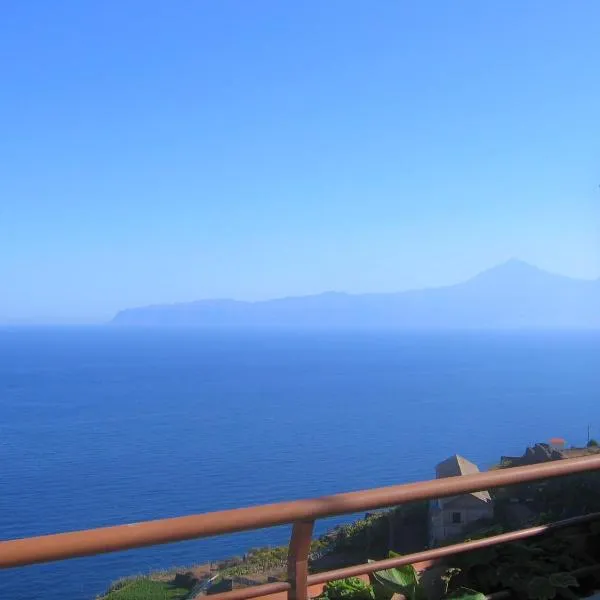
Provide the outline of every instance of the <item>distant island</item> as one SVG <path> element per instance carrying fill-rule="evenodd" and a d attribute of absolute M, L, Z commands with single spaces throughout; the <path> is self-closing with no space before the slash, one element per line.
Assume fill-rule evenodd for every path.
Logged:
<path fill-rule="evenodd" d="M 112 320 L 110 324 L 128 326 L 218 327 L 398 328 L 411 329 L 600 329 L 600 280 L 583 280 L 550 273 L 519 260 L 513 259 L 477 275 L 467 281 L 450 286 L 394 293 L 352 294 L 333 292 L 301 297 L 290 297 L 258 302 L 227 300 L 203 300 L 187 303 L 132 308 L 121 311 Z"/>

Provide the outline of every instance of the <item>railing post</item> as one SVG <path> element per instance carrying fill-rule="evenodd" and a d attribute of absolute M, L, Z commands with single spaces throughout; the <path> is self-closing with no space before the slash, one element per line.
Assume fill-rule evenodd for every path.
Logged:
<path fill-rule="evenodd" d="M 288 556 L 288 580 L 291 585 L 291 588 L 288 593 L 288 600 L 308 600 L 308 585 L 307 581 L 308 573 L 308 558 L 314 525 L 314 520 L 308 520 L 306 521 L 298 521 L 293 524 Z"/>

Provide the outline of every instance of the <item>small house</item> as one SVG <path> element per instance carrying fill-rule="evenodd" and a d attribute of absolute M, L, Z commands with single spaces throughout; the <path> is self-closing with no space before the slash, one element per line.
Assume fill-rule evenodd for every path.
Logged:
<path fill-rule="evenodd" d="M 491 497 L 488 491 L 480 491 L 462 495 L 432 500 L 430 504 L 429 532 L 430 544 L 434 545 L 440 542 L 460 535 L 465 526 L 473 523 L 482 519 L 488 519 L 493 517 L 493 505 Z M 480 472 L 478 466 L 459 455 L 454 455 L 437 465 L 436 470 L 436 479 L 466 475 Z"/>

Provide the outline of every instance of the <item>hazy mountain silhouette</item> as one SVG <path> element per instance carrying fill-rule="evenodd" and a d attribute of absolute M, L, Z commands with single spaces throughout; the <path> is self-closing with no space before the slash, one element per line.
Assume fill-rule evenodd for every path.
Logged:
<path fill-rule="evenodd" d="M 549 273 L 521 261 L 514 259 L 479 274 L 468 281 L 451 286 L 398 293 L 355 295 L 331 292 L 309 296 L 284 298 L 259 302 L 246 302 L 230 300 L 206 300 L 181 304 L 152 306 L 125 310 L 116 315 L 111 323 L 123 325 L 164 326 L 230 326 L 385 327 L 430 329 L 469 328 L 600 328 L 600 280 L 580 280 Z"/>

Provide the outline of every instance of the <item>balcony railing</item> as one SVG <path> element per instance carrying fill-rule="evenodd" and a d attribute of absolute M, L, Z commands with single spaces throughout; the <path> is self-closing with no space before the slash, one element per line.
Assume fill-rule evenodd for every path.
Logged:
<path fill-rule="evenodd" d="M 9 568 L 132 549 L 288 524 L 292 524 L 288 561 L 288 580 L 234 590 L 211 596 L 212 600 L 243 600 L 287 591 L 289 600 L 307 600 L 309 586 L 351 576 L 363 575 L 384 569 L 436 559 L 485 547 L 532 537 L 560 528 L 600 518 L 600 513 L 595 513 L 480 539 L 427 550 L 398 557 L 309 575 L 308 559 L 314 524 L 316 519 L 395 506 L 410 502 L 447 497 L 523 483 L 600 470 L 600 456 L 593 456 L 447 478 L 334 495 L 313 499 L 280 503 L 95 529 L 5 541 L 0 542 L 0 569 Z"/>

